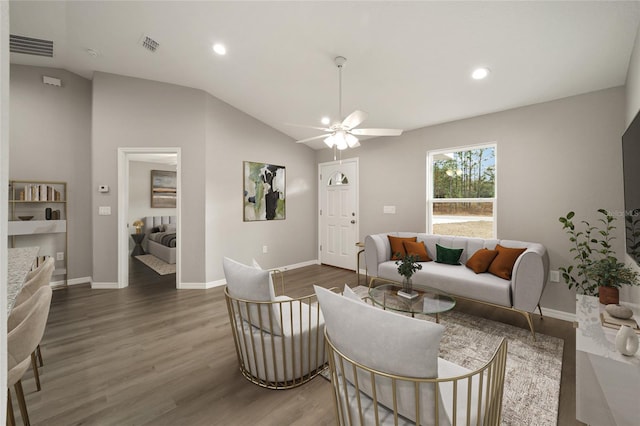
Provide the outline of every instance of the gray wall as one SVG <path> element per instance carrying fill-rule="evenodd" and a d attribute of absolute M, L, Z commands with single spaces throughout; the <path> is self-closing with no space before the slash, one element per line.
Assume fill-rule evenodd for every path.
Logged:
<path fill-rule="evenodd" d="M 117 147 L 182 147 L 182 282 L 187 283 L 215 282 L 224 278 L 221 266 L 223 256 L 230 256 L 247 263 L 254 257 L 265 267 L 282 266 L 316 259 L 316 224 L 315 153 L 306 146 L 297 145 L 288 137 L 202 91 L 168 84 L 96 72 L 93 82 L 93 185 L 106 184 L 115 189 L 108 194 L 93 193 L 93 216 L 94 280 L 98 282 L 115 282 L 117 278 Z M 272 162 L 287 167 L 287 217 L 285 221 L 243 223 L 242 218 L 242 160 Z M 112 206 L 112 216 L 97 216 L 98 206 Z M 269 254 L 262 255 L 262 245 L 269 246 Z"/>
<path fill-rule="evenodd" d="M 317 260 L 317 193 L 315 151 L 304 145 L 297 144 L 290 138 L 212 96 L 207 96 L 206 184 L 207 280 L 211 281 L 223 278 L 221 260 L 223 255 L 250 263 L 253 257 L 266 269 Z M 270 163 L 286 167 L 286 220 L 243 222 L 243 161 L 250 161 Z M 268 245 L 268 254 L 262 254 L 262 245 Z"/>
<path fill-rule="evenodd" d="M 598 207 L 621 212 L 623 205 L 620 136 L 624 127 L 624 92 L 621 87 L 410 131 L 397 138 L 379 138 L 363 141 L 360 148 L 343 152 L 343 156 L 360 157 L 360 241 L 368 234 L 395 230 L 426 231 L 426 151 L 491 142 L 497 142 L 498 190 L 497 228 L 498 238 L 540 242 L 549 250 L 552 270 L 570 263 L 569 242 L 557 218 L 572 210 L 585 219 L 595 219 Z M 568 312 L 575 312 L 575 294 L 568 290 L 564 283 L 548 283 L 541 304 L 547 308 Z M 331 150 L 321 150 L 317 156 L 318 162 L 332 161 Z M 397 215 L 382 215 L 383 205 L 397 205 Z M 623 253 L 623 235 L 619 231 L 615 249 Z"/>
<path fill-rule="evenodd" d="M 181 238 L 182 250 L 182 282 L 204 283 L 205 246 L 204 235 L 200 224 L 204 223 L 204 179 L 205 103 L 206 95 L 203 91 L 174 85 L 104 73 L 95 73 L 93 81 L 92 130 L 92 186 L 108 185 L 113 189 L 105 195 L 93 190 L 92 215 L 94 221 L 93 234 L 93 267 L 94 281 L 110 283 L 117 282 L 117 162 L 117 148 L 122 147 L 182 147 L 182 213 L 181 220 L 183 224 Z M 98 216 L 98 206 L 111 206 L 112 216 Z"/>
<path fill-rule="evenodd" d="M 10 85 L 11 89 L 10 108 L 11 117 L 10 140 L 10 179 L 66 181 L 68 193 L 68 279 L 90 277 L 92 273 L 91 232 L 92 221 L 89 201 L 91 194 L 91 81 L 65 70 L 16 65 L 11 65 Z M 43 84 L 42 75 L 60 78 L 62 82 L 62 88 Z"/>

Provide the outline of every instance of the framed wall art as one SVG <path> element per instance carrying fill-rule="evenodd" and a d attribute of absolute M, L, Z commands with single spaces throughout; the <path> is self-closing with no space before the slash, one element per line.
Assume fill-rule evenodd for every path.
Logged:
<path fill-rule="evenodd" d="M 277 220 L 285 220 L 285 212 L 286 198 L 285 200 L 286 172 L 285 167 L 271 164 L 245 161 L 243 163 L 243 221 L 250 221 Z"/>
<path fill-rule="evenodd" d="M 177 176 L 175 171 L 151 170 L 151 208 L 176 208 L 177 184 Z"/>

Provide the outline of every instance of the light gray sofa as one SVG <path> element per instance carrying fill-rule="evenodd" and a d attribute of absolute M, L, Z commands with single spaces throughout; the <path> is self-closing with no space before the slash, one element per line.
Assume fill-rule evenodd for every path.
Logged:
<path fill-rule="evenodd" d="M 396 262 L 391 259 L 391 246 L 387 235 L 399 237 L 417 237 L 417 241 L 423 241 L 430 259 L 436 259 L 436 244 L 447 247 L 464 249 L 458 266 L 438 263 L 434 261 L 422 263 L 422 269 L 417 271 L 412 278 L 413 284 L 420 284 L 441 290 L 460 298 L 470 299 L 495 306 L 516 311 L 524 315 L 535 339 L 535 333 L 530 313 L 535 311 L 536 307 L 540 309 L 539 302 L 547 281 L 549 266 L 548 254 L 545 247 L 538 243 L 506 240 L 470 238 L 426 234 L 407 232 L 392 232 L 370 235 L 365 238 L 365 256 L 368 274 L 371 278 L 370 285 L 379 279 L 401 282 L 403 277 L 398 274 Z M 482 248 L 494 249 L 497 244 L 511 248 L 526 248 L 525 252 L 519 256 L 514 265 L 511 280 L 500 278 L 488 272 L 477 274 L 463 264 L 478 250 Z"/>

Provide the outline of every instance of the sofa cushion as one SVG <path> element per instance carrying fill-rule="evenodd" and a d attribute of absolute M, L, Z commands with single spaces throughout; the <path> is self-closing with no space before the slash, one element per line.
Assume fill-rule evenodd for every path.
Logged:
<path fill-rule="evenodd" d="M 429 256 L 426 250 L 426 247 L 422 241 L 411 242 L 409 241 L 404 241 L 403 244 L 407 255 L 412 255 L 418 257 L 418 261 L 423 262 L 428 262 L 432 260 Z"/>
<path fill-rule="evenodd" d="M 467 261 L 466 266 L 472 270 L 477 274 L 486 272 L 494 259 L 497 256 L 498 252 L 497 250 L 491 250 L 484 248 L 476 251 L 471 258 Z"/>
<path fill-rule="evenodd" d="M 520 255 L 526 251 L 526 248 L 510 248 L 504 247 L 499 244 L 496 245 L 497 255 L 489 267 L 488 272 L 506 280 L 510 280 L 515 262 Z"/>
<path fill-rule="evenodd" d="M 388 234 L 388 238 L 391 246 L 391 260 L 400 260 L 406 255 L 406 251 L 404 247 L 403 242 L 407 241 L 410 242 L 416 242 L 416 237 L 397 237 L 389 235 Z"/>
<path fill-rule="evenodd" d="M 451 294 L 509 307 L 511 306 L 511 296 L 510 281 L 498 277 L 488 273 L 476 274 L 469 268 L 456 266 L 434 262 L 422 263 L 423 268 L 415 273 L 412 277 L 413 285 L 423 285 L 437 289 Z M 397 267 L 392 260 L 379 264 L 378 277 L 402 283 L 402 277 L 397 272 Z"/>
<path fill-rule="evenodd" d="M 459 265 L 460 263 L 459 261 L 461 256 L 464 249 L 460 248 L 450 248 L 446 247 L 436 244 L 436 262 L 441 263 L 452 265 Z"/>

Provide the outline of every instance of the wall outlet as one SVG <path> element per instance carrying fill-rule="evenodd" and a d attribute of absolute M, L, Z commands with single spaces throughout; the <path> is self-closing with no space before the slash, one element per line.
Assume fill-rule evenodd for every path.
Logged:
<path fill-rule="evenodd" d="M 268 252 L 268 247 L 267 245 L 263 245 L 262 250 L 263 254 L 269 253 Z"/>
<path fill-rule="evenodd" d="M 99 206 L 98 214 L 101 215 L 111 215 L 111 207 L 109 206 Z"/>
<path fill-rule="evenodd" d="M 383 206 L 383 214 L 396 214 L 396 206 Z"/>
<path fill-rule="evenodd" d="M 64 252 L 57 252 L 56 255 L 56 260 L 59 261 L 64 261 Z"/>
<path fill-rule="evenodd" d="M 559 271 L 555 270 L 551 270 L 553 271 L 550 271 L 550 281 L 553 282 L 559 282 L 560 280 L 560 275 Z"/>

